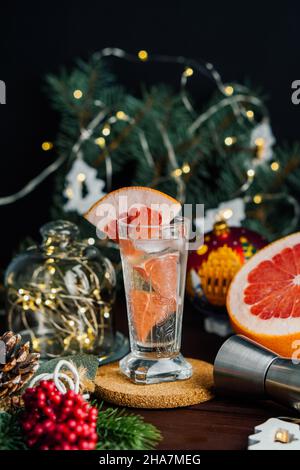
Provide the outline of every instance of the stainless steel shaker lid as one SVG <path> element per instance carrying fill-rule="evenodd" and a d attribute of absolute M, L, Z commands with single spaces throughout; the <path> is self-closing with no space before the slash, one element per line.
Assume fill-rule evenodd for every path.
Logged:
<path fill-rule="evenodd" d="M 217 392 L 228 394 L 244 394 L 259 395 L 263 396 L 265 392 L 265 379 L 267 371 L 271 364 L 278 356 L 273 352 L 265 348 L 253 341 L 241 335 L 232 335 L 221 347 L 216 357 L 214 365 L 214 381 Z"/>

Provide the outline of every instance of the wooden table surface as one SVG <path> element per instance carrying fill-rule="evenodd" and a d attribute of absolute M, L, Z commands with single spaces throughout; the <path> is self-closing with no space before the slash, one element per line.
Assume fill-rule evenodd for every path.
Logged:
<path fill-rule="evenodd" d="M 217 397 L 208 402 L 193 406 L 171 410 L 132 410 L 143 416 L 147 422 L 151 422 L 159 428 L 164 438 L 156 449 L 165 450 L 243 450 L 247 448 L 247 438 L 253 431 L 254 427 L 271 417 L 286 416 L 296 416 L 293 412 L 270 401 L 243 401 L 231 400 Z M 206 333 L 203 328 L 203 316 L 186 301 L 184 315 L 182 341 L 182 351 L 185 356 L 197 358 L 213 363 L 217 352 L 224 340 L 216 335 Z M 128 334 L 125 300 L 120 293 L 119 298 L 115 306 L 116 328 L 124 333 Z M 4 325 L 4 315 L 0 318 L 0 325 Z"/>
<path fill-rule="evenodd" d="M 157 449 L 167 450 L 245 450 L 247 446 L 248 435 L 252 434 L 255 426 L 260 424 L 271 417 L 296 415 L 290 410 L 270 401 L 260 401 L 242 400 L 238 401 L 217 397 L 208 402 L 193 406 L 171 410 L 133 410 L 144 417 L 146 421 L 150 422 L 157 426 L 161 431 L 163 438 Z M 203 320 L 200 313 L 193 308 L 190 304 L 186 302 L 183 325 L 182 351 L 185 356 L 198 358 L 213 363 L 217 352 L 224 340 L 216 335 L 206 333 L 203 328 Z M 117 328 L 126 333 L 127 329 L 127 322 L 124 302 L 121 297 L 116 307 L 116 318 Z"/>

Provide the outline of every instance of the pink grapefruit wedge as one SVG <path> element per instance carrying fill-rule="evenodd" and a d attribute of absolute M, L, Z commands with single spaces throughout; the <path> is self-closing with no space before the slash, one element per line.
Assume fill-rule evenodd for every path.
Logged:
<path fill-rule="evenodd" d="M 167 299 L 176 299 L 177 287 L 178 271 L 179 255 L 175 253 L 173 254 L 169 254 L 156 258 L 151 258 L 141 265 L 135 265 L 134 268 L 142 276 L 145 281 L 149 283 L 154 290 L 163 297 Z"/>
<path fill-rule="evenodd" d="M 148 292 L 141 290 L 135 290 L 130 291 L 129 298 L 130 308 L 132 315 L 132 320 L 135 328 L 137 339 L 138 341 L 145 342 L 153 327 L 162 322 L 172 313 L 175 313 L 176 309 L 176 304 L 174 300 L 170 301 L 153 292 Z"/>
<path fill-rule="evenodd" d="M 103 197 L 94 204 L 84 216 L 90 222 L 103 232 L 113 239 L 118 240 L 117 220 L 121 218 L 127 217 L 127 223 L 135 223 L 135 221 L 142 213 L 146 214 L 146 221 L 152 225 L 157 224 L 168 224 L 181 210 L 181 204 L 175 199 L 155 189 L 144 187 L 132 187 L 121 188 L 111 192 Z M 143 208 L 147 208 L 147 212 L 143 211 Z"/>

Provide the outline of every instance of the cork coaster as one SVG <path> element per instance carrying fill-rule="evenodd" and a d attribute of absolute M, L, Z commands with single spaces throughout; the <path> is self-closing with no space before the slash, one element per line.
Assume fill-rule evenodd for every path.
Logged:
<path fill-rule="evenodd" d="M 213 398 L 212 388 L 213 386 L 213 365 L 196 359 L 187 358 L 188 362 L 193 366 L 193 374 L 190 379 L 172 382 L 165 382 L 160 384 L 146 385 L 136 385 L 120 372 L 118 362 L 113 363 L 99 367 L 95 381 L 95 394 L 100 398 L 117 405 L 138 408 L 150 408 L 154 409 L 183 407 L 196 404 L 207 401 Z"/>

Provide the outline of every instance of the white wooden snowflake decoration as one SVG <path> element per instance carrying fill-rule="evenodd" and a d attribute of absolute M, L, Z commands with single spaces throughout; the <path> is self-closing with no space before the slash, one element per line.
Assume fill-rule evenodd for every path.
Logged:
<path fill-rule="evenodd" d="M 216 221 L 221 219 L 225 219 L 229 226 L 241 226 L 241 222 L 245 219 L 245 201 L 241 198 L 236 198 L 231 200 L 223 202 L 216 208 L 207 210 L 205 213 L 204 222 L 204 232 L 206 233 L 211 231 Z M 195 220 L 196 227 L 203 230 L 203 219 L 199 219 L 201 218 Z"/>
<path fill-rule="evenodd" d="M 266 421 L 260 425 L 254 428 L 254 434 L 250 435 L 248 439 L 248 450 L 300 450 L 300 429 L 298 424 L 292 423 L 282 420 L 278 418 L 271 418 Z M 275 435 L 278 430 L 284 430 L 289 432 L 290 438 L 290 442 L 285 443 L 281 442 L 275 441 Z"/>
<path fill-rule="evenodd" d="M 99 199 L 106 194 L 102 191 L 106 183 L 102 179 L 97 179 L 97 170 L 91 167 L 81 158 L 76 158 L 72 167 L 66 178 L 66 186 L 64 192 L 64 196 L 68 199 L 64 206 L 64 211 L 75 211 L 82 215 Z M 84 194 L 84 188 L 86 192 Z"/>
<path fill-rule="evenodd" d="M 250 138 L 250 147 L 256 149 L 256 157 L 252 162 L 257 165 L 268 161 L 272 158 L 273 154 L 273 146 L 276 142 L 270 125 L 268 120 L 266 118 L 252 130 Z"/>

